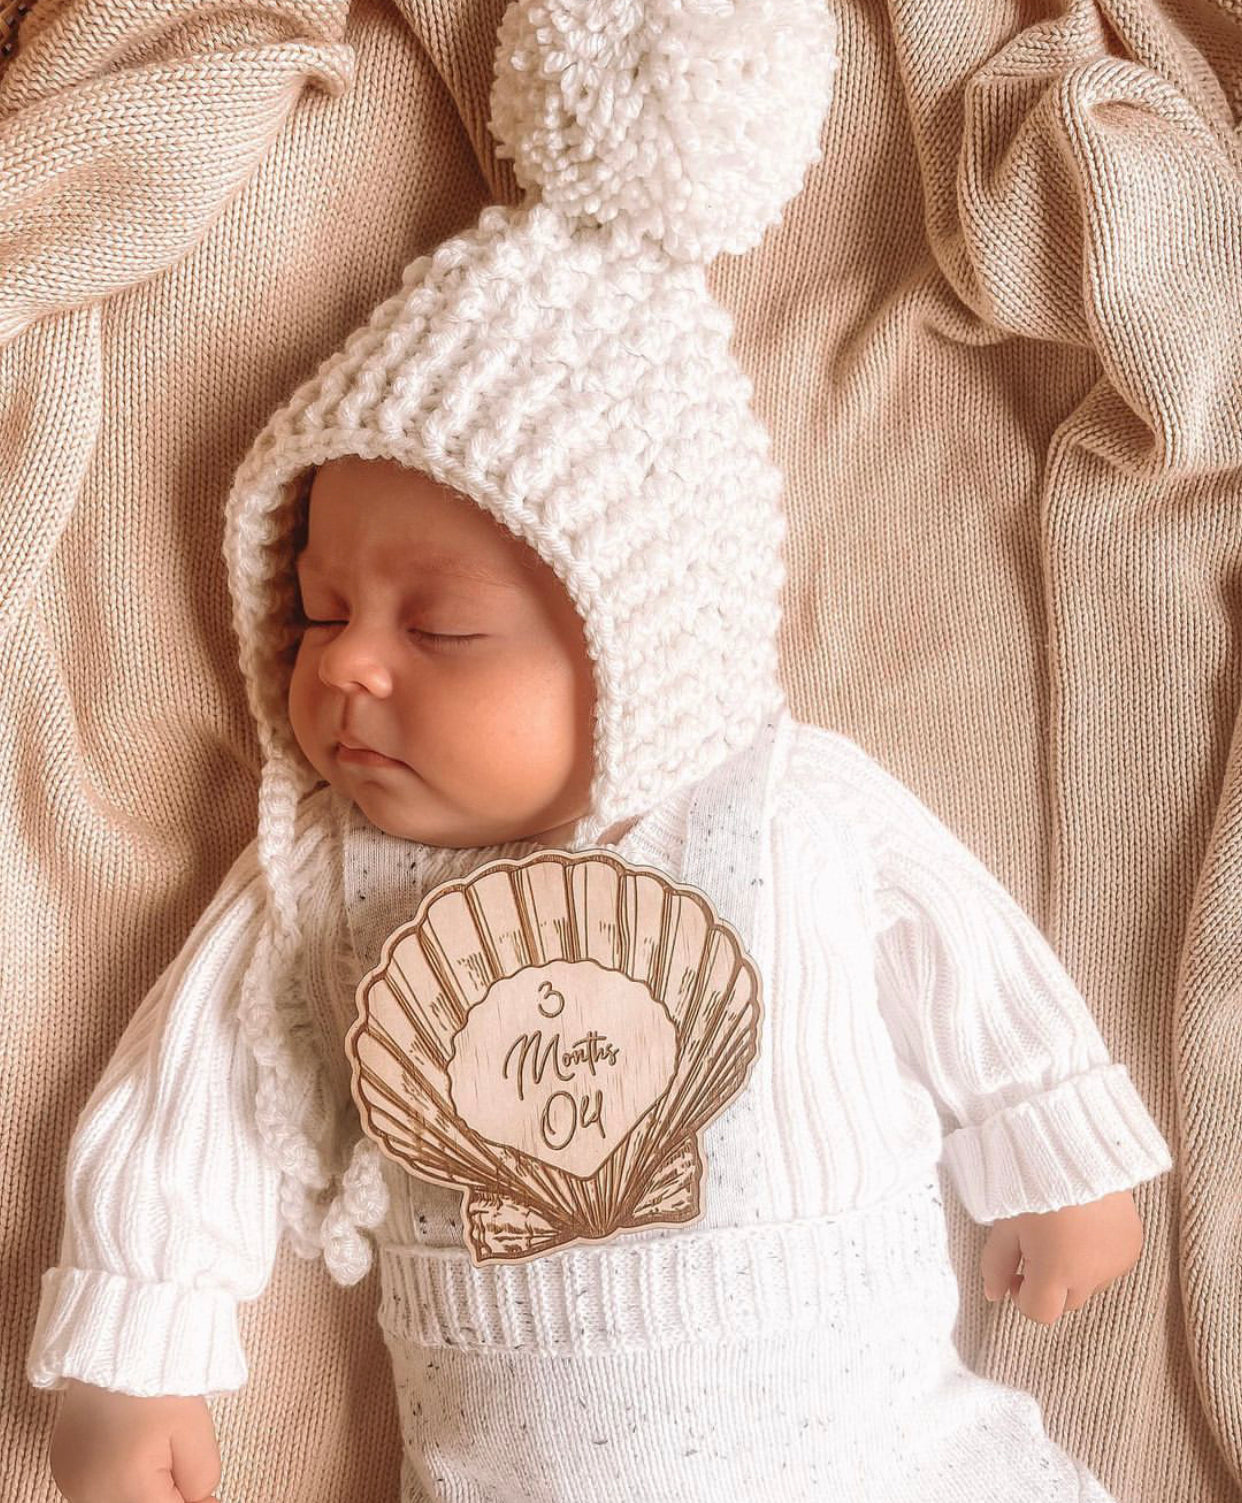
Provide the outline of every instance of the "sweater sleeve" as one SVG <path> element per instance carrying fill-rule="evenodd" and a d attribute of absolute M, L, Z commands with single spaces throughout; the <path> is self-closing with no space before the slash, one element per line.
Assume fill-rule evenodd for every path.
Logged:
<path fill-rule="evenodd" d="M 238 1302 L 259 1296 L 269 1280 L 279 1239 L 278 1173 L 265 1156 L 254 1118 L 256 1071 L 251 1051 L 240 1034 L 236 1008 L 242 977 L 262 920 L 261 882 L 253 843 L 237 860 L 180 951 L 138 1008 L 79 1119 L 69 1147 L 65 1186 L 65 1219 L 59 1264 L 45 1273 L 27 1373 L 35 1386 L 59 1388 L 69 1378 L 137 1395 L 204 1394 L 241 1387 L 247 1375 L 237 1327 Z"/>
<path fill-rule="evenodd" d="M 1044 937 L 1003 887 L 919 799 L 854 747 L 852 775 L 867 820 L 874 863 L 876 977 L 880 1007 L 899 1054 L 952 1122 L 944 1137 L 944 1159 L 967 1210 L 979 1222 L 1084 1203 L 1132 1186 L 1171 1168 L 1169 1150 L 1122 1063 L 1113 1060 L 1084 1000 Z"/>

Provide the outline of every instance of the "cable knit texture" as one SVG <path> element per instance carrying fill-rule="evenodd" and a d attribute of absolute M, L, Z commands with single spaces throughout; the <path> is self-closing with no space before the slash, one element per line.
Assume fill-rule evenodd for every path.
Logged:
<path fill-rule="evenodd" d="M 1242 16 L 1218 0 L 1078 0 L 1021 5 L 982 0 L 890 0 L 882 8 L 840 4 L 841 88 L 802 193 L 754 252 L 712 266 L 709 286 L 735 318 L 733 345 L 786 474 L 791 540 L 781 661 L 799 717 L 847 730 L 977 849 L 1051 937 L 1174 1150 L 1176 1171 L 1138 1187 L 1147 1247 L 1131 1276 L 1050 1332 L 982 1299 L 976 1274 L 980 1232 L 942 1177 L 963 1299 L 954 1338 L 972 1365 L 1038 1394 L 1049 1429 L 1126 1503 L 1236 1503 L 1242 1495 L 1242 1262 L 1238 909 L 1242 896 L 1242 741 L 1233 735 L 1242 672 L 1235 604 L 1239 567 L 1238 330 L 1242 323 Z M 239 850 L 253 837 L 259 750 L 236 666 L 220 540 L 222 502 L 240 459 L 272 411 L 399 285 L 403 267 L 518 191 L 486 128 L 501 0 L 214 5 L 202 0 L 36 0 L 0 83 L 0 324 L 16 332 L 0 350 L 0 710 L 11 733 L 0 759 L 4 969 L 2 1178 L 5 1483 L 27 1503 L 55 1503 L 45 1450 L 54 1404 L 21 1381 L 42 1271 L 58 1261 L 65 1155 L 74 1122 L 142 997 L 180 949 Z M 373 1302 L 281 1252 L 270 1297 L 242 1309 L 252 1382 L 215 1408 L 225 1456 L 224 1496 L 253 1503 L 392 1503 L 400 1448 Z"/>

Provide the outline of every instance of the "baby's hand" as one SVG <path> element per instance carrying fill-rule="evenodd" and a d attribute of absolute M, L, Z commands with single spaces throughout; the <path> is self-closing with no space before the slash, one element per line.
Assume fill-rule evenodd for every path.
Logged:
<path fill-rule="evenodd" d="M 1011 1292 L 1023 1314 L 1040 1323 L 1053 1324 L 1064 1311 L 1077 1309 L 1096 1291 L 1134 1267 L 1142 1246 L 1142 1228 L 1130 1191 L 1122 1191 L 1088 1203 L 1045 1213 L 1030 1213 L 996 1221 L 983 1248 L 981 1263 L 986 1298 L 992 1302 Z M 1017 1273 L 1020 1258 L 1023 1263 L 1022 1274 Z"/>
<path fill-rule="evenodd" d="M 212 1494 L 220 1478 L 220 1464 L 212 1420 L 204 1399 L 196 1397 L 137 1397 L 69 1381 L 50 1445 L 51 1474 L 62 1495 L 72 1503 L 217 1503 Z"/>

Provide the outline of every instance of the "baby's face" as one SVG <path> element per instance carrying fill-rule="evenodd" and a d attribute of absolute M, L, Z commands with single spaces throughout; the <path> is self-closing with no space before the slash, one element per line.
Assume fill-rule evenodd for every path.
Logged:
<path fill-rule="evenodd" d="M 554 571 L 472 502 L 393 462 L 350 458 L 324 463 L 312 481 L 307 542 L 296 563 L 305 625 L 288 694 L 293 734 L 314 768 L 378 827 L 394 835 L 444 847 L 481 846 L 532 836 L 554 845 L 587 810 L 593 767 L 594 679 L 579 617 Z"/>

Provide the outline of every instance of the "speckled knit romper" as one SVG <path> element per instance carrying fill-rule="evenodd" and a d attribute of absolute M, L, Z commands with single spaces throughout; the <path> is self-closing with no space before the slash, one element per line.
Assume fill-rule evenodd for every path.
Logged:
<path fill-rule="evenodd" d="M 781 717 L 758 743 L 697 788 L 650 813 L 617 844 L 621 855 L 701 887 L 747 936 L 765 982 L 764 1032 L 750 1085 L 705 1133 L 704 1217 L 697 1225 L 625 1233 L 607 1246 L 578 1245 L 522 1264 L 473 1267 L 461 1243 L 458 1193 L 421 1183 L 386 1162 L 393 1206 L 379 1236 L 383 1294 L 379 1317 L 393 1360 L 404 1437 L 403 1503 L 591 1503 L 848 1500 L 870 1503 L 1062 1503 L 1109 1497 L 1092 1476 L 1048 1439 L 1034 1398 L 976 1377 L 960 1362 L 950 1336 L 958 1304 L 936 1169 L 942 1139 L 931 1098 L 900 1069 L 868 975 L 867 831 L 853 823 L 874 795 L 866 780 L 883 774 L 849 743 Z M 428 886 L 495 856 L 520 854 L 516 845 L 485 852 L 430 852 L 379 833 L 341 804 L 344 874 L 355 977 Z M 974 913 L 968 888 L 959 905 L 984 941 L 989 925 L 1013 924 L 1013 911 Z M 343 998 L 338 1028 L 352 1018 L 352 998 Z M 996 898 L 979 867 L 980 899 Z M 1043 954 L 1033 928 L 1022 940 Z"/>

